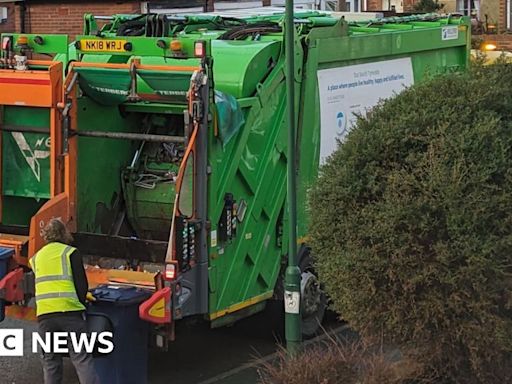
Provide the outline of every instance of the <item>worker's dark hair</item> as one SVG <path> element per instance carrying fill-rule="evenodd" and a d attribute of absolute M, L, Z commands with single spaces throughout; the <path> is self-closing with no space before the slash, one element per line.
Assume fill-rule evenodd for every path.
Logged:
<path fill-rule="evenodd" d="M 73 242 L 73 238 L 71 234 L 68 230 L 63 222 L 59 218 L 55 218 L 50 220 L 48 224 L 46 225 L 42 231 L 42 236 L 44 240 L 48 243 L 55 242 L 59 242 L 65 244 L 70 244 Z"/>

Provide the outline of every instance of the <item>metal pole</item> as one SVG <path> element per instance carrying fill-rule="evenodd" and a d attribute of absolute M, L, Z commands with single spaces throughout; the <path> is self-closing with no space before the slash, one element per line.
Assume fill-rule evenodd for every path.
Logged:
<path fill-rule="evenodd" d="M 179 136 L 173 136 L 161 135 L 149 134 L 131 133 L 115 132 L 93 131 L 77 131 L 76 134 L 81 137 L 92 137 L 96 138 L 117 139 L 127 140 L 142 141 L 161 143 L 185 143 L 185 137 Z"/>
<path fill-rule="evenodd" d="M 174 136 L 150 134 L 116 132 L 96 131 L 76 131 L 71 133 L 80 137 L 87 137 L 111 139 L 125 140 L 142 141 L 161 143 L 185 143 L 187 138 L 180 136 Z M 3 125 L 0 129 L 0 131 L 28 133 L 49 134 L 49 128 L 32 127 L 13 125 Z"/>
<path fill-rule="evenodd" d="M 296 190 L 296 126 L 295 103 L 295 80 L 294 55 L 295 33 L 294 21 L 293 0 L 286 0 L 285 35 L 286 78 L 287 94 L 288 128 L 288 161 L 287 165 L 288 171 L 287 197 L 289 214 L 289 235 L 288 264 L 285 275 L 285 295 L 284 299 L 285 309 L 285 333 L 288 352 L 293 355 L 298 351 L 302 340 L 300 304 L 300 293 L 301 273 L 298 265 L 297 242 Z"/>

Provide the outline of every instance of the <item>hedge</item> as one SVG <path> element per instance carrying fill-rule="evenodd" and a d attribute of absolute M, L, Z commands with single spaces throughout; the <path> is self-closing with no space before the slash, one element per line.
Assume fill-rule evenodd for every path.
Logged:
<path fill-rule="evenodd" d="M 320 170 L 319 178 L 310 195 L 312 249 L 317 270 L 332 301 L 332 307 L 364 337 L 379 337 L 410 352 L 436 376 L 436 383 L 512 383 L 512 65 L 499 64 L 489 67 L 477 66 L 466 74 L 442 76 L 414 86 L 397 96 L 382 103 L 364 118 L 359 119 L 357 125 Z"/>

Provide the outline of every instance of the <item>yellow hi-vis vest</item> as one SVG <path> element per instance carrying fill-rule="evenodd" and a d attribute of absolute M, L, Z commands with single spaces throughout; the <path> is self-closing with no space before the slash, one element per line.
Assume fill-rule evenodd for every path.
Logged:
<path fill-rule="evenodd" d="M 30 264 L 35 275 L 36 315 L 38 316 L 50 313 L 67 312 L 85 310 L 84 306 L 78 299 L 73 279 L 70 258 L 71 254 L 75 251 L 75 248 L 58 242 L 52 242 L 40 249 L 30 260 Z"/>

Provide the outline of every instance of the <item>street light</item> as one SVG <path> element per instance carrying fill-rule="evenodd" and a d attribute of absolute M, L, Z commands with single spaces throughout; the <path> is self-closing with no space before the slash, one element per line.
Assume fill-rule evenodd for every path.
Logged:
<path fill-rule="evenodd" d="M 288 152 L 287 175 L 288 173 L 287 193 L 289 216 L 289 233 L 288 264 L 285 274 L 285 295 L 284 299 L 285 311 L 285 334 L 288 352 L 294 355 L 299 349 L 302 341 L 300 303 L 300 294 L 301 272 L 298 266 L 297 241 L 296 189 L 296 127 L 295 104 L 295 75 L 294 56 L 295 34 L 294 19 L 293 0 L 286 0 L 285 23 L 285 40 L 286 78 L 288 123 Z"/>

